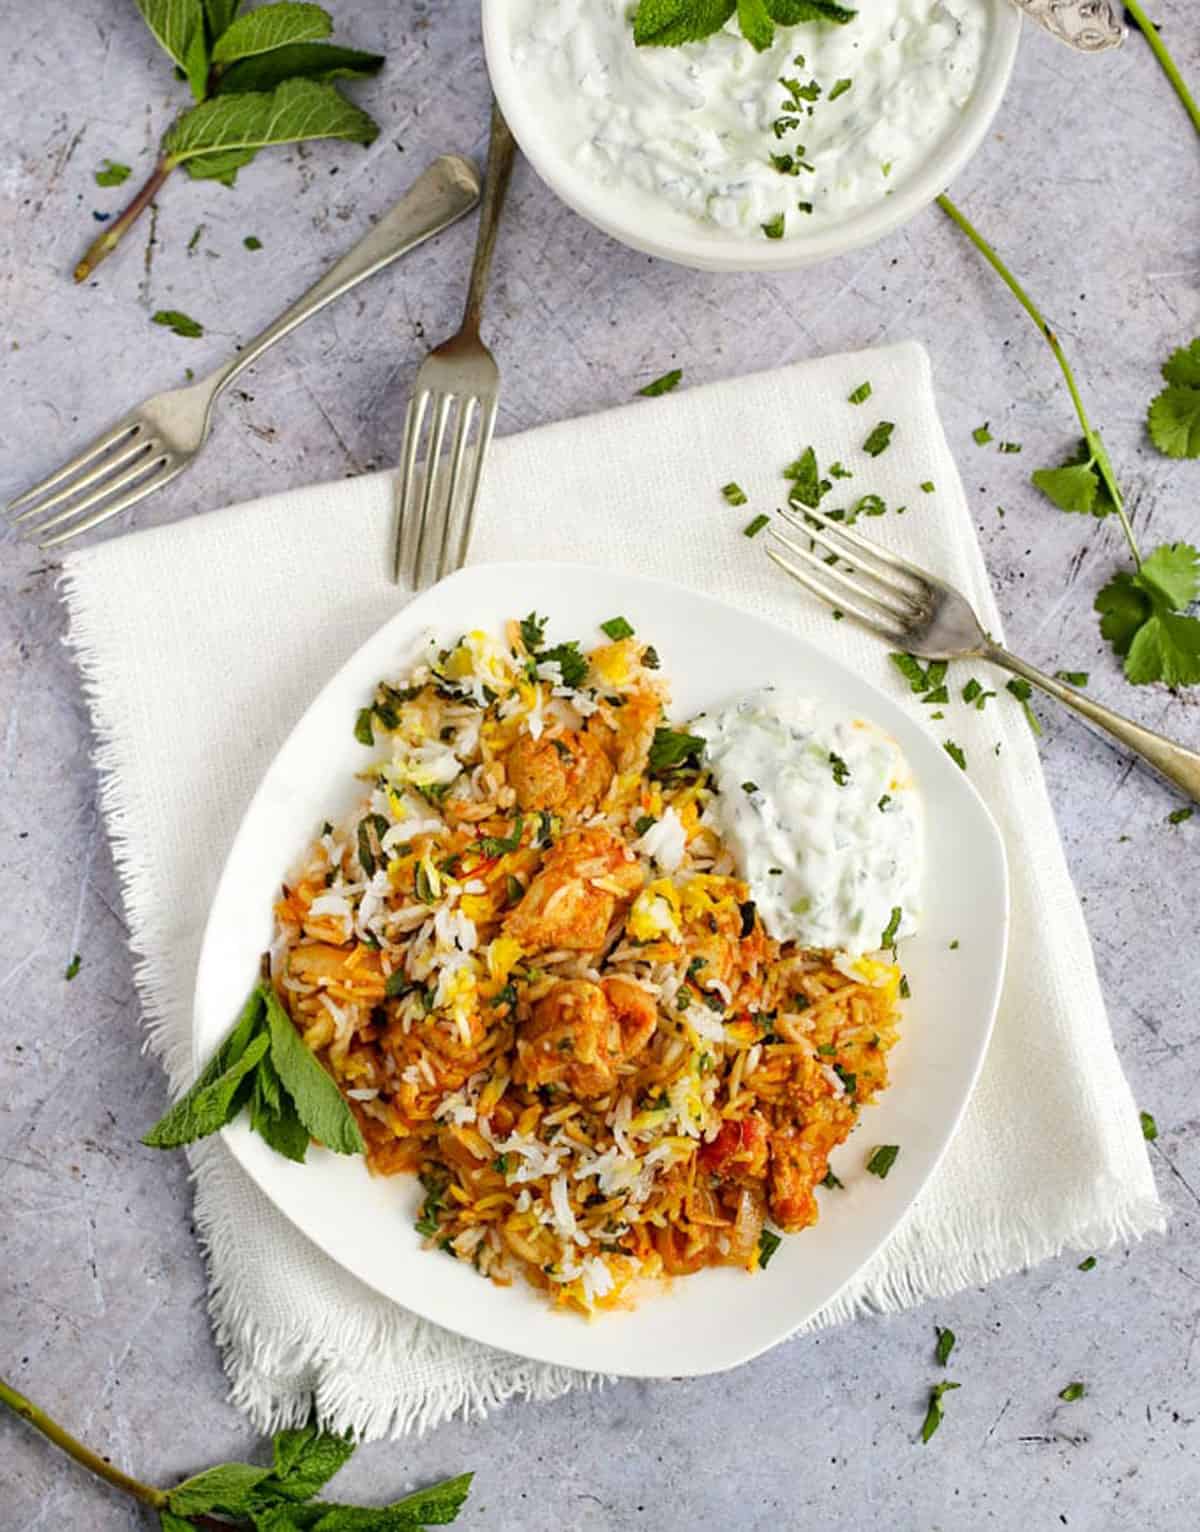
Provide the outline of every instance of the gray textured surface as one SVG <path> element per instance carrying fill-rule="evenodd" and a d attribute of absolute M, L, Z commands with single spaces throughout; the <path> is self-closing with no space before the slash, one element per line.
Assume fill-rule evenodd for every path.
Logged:
<path fill-rule="evenodd" d="M 1155 1169 L 1174 1214 L 1170 1235 L 1077 1272 L 1077 1256 L 900 1318 L 872 1320 L 787 1346 L 728 1377 L 676 1384 L 628 1385 L 442 1428 L 424 1440 L 363 1450 L 343 1488 L 366 1498 L 469 1467 L 480 1474 L 466 1527 L 603 1529 L 787 1526 L 1193 1528 L 1200 1489 L 1200 1319 L 1197 948 L 1200 823 L 1167 825 L 1175 799 L 1048 706 L 1042 756 L 1092 933 L 1119 1050 L 1139 1101 L 1158 1116 Z M 0 879 L 0 1329 L 3 1372 L 130 1470 L 161 1481 L 217 1458 L 254 1452 L 253 1436 L 224 1399 L 182 1161 L 149 1156 L 135 1141 L 166 1100 L 160 1070 L 144 1057 L 120 898 L 98 814 L 86 713 L 64 649 L 54 561 L 11 539 L 0 550 Z M 214 363 L 304 287 L 436 149 L 481 150 L 487 100 L 473 4 L 367 0 L 336 6 L 353 41 L 389 53 L 389 71 L 358 94 L 386 125 L 371 151 L 325 146 L 261 158 L 232 190 L 180 180 L 163 192 L 152 245 L 148 219 L 92 285 L 74 289 L 68 270 L 120 193 L 96 188 L 91 174 L 105 155 L 142 167 L 181 92 L 126 0 L 31 7 L 0 0 L 10 39 L 0 134 L 5 442 L 0 497 L 51 465 L 142 392 Z M 816 272 L 768 280 L 686 273 L 626 252 L 572 216 L 520 165 L 497 260 L 489 333 L 504 368 L 503 430 L 604 407 L 676 363 L 691 384 L 906 334 L 926 341 L 1014 647 L 1044 666 L 1090 669 L 1094 694 L 1200 746 L 1198 698 L 1126 687 L 1102 648 L 1089 604 L 1121 552 L 1115 528 L 1055 513 L 1026 487 L 1029 467 L 1054 458 L 1073 436 L 1072 417 L 1046 350 L 998 285 L 935 210 L 878 247 Z M 1200 331 L 1200 154 L 1185 118 L 1136 36 L 1120 55 L 1085 61 L 1027 33 L 1011 93 L 989 140 L 954 191 L 1033 284 L 1071 351 L 1149 542 L 1195 535 L 1200 464 L 1168 464 L 1145 443 L 1141 418 L 1165 352 Z M 473 232 L 461 226 L 318 319 L 258 366 L 223 408 L 208 453 L 190 474 L 127 520 L 144 526 L 289 485 L 358 472 L 393 458 L 403 391 L 425 343 L 453 328 Z M 148 1523 L 10 1421 L 0 1420 L 0 1526 L 116 1532 Z M 913 1443 L 931 1378 L 934 1322 L 960 1336 L 946 1426 L 928 1448 Z M 1190 0 L 1162 0 L 1157 13 L 1193 80 L 1200 76 L 1200 36 Z M 185 308 L 208 327 L 203 341 L 181 340 L 147 322 L 158 307 Z M 1021 458 L 978 449 L 969 432 L 982 421 L 1025 446 Z M 198 726 L 186 716 L 186 699 L 162 698 L 164 727 Z M 1086 1379 L 1088 1398 L 1060 1406 L 1057 1390 Z M 69 986 L 62 973 L 76 950 L 83 969 Z"/>

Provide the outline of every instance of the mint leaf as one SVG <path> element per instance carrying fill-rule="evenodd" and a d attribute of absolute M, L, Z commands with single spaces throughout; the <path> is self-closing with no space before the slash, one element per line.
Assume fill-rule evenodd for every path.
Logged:
<path fill-rule="evenodd" d="M 332 19 L 320 6 L 291 0 L 276 0 L 276 3 L 265 4 L 233 20 L 213 47 L 213 63 L 222 64 L 265 53 L 285 45 L 320 40 L 329 36 L 332 30 Z"/>
<path fill-rule="evenodd" d="M 261 1487 L 292 1501 L 309 1500 L 339 1471 L 354 1453 L 356 1444 L 352 1438 L 324 1432 L 311 1423 L 303 1428 L 278 1432 L 273 1439 L 275 1466 L 274 1476 Z"/>
<path fill-rule="evenodd" d="M 192 179 L 212 179 L 230 188 L 235 184 L 237 172 L 255 159 L 258 150 L 251 148 L 242 148 L 196 156 L 186 161 L 183 167 Z"/>
<path fill-rule="evenodd" d="M 242 59 L 232 64 L 219 75 L 214 94 L 220 95 L 270 91 L 285 80 L 300 77 L 326 82 L 340 77 L 361 77 L 377 73 L 385 61 L 384 55 L 324 43 L 294 43 L 279 47 L 268 53 Z"/>
<path fill-rule="evenodd" d="M 161 1532 L 195 1532 L 194 1523 L 177 1516 L 168 1509 L 159 1510 Z"/>
<path fill-rule="evenodd" d="M 473 1475 L 468 1473 L 426 1488 L 384 1507 L 374 1508 L 334 1505 L 296 1508 L 306 1513 L 319 1508 L 325 1512 L 318 1521 L 302 1523 L 317 1532 L 409 1532 L 416 1528 L 449 1524 L 456 1519 L 468 1495 Z"/>
<path fill-rule="evenodd" d="M 112 187 L 121 185 L 127 180 L 131 173 L 130 167 L 107 158 L 102 163 L 101 168 L 94 172 L 94 180 L 97 185 L 103 187 Z"/>
<path fill-rule="evenodd" d="M 249 1044 L 239 1058 L 210 1083 L 196 1085 L 160 1119 L 141 1140 L 144 1145 L 161 1149 L 176 1148 L 217 1132 L 237 1115 L 246 1098 L 241 1086 L 268 1050 L 269 1040 L 265 1032 L 260 1032 Z"/>
<path fill-rule="evenodd" d="M 159 310 L 153 314 L 151 322 L 171 329 L 173 333 L 185 338 L 198 338 L 204 335 L 203 325 L 181 311 L 175 310 Z"/>
<path fill-rule="evenodd" d="M 1090 465 L 1078 464 L 1034 471 L 1031 476 L 1033 484 L 1040 489 L 1055 506 L 1063 511 L 1095 514 L 1099 487 L 1098 477 Z"/>
<path fill-rule="evenodd" d="M 789 26 L 811 21 L 824 21 L 841 24 L 851 21 L 857 13 L 831 0 L 766 0 L 766 9 L 778 25 Z"/>
<path fill-rule="evenodd" d="M 1200 457 L 1200 388 L 1179 386 L 1172 384 L 1154 398 L 1149 408 L 1147 420 L 1149 433 L 1155 445 L 1167 456 L 1175 459 Z"/>
<path fill-rule="evenodd" d="M 737 0 L 737 14 L 739 27 L 742 34 L 755 50 L 761 53 L 770 47 L 774 36 L 774 23 L 766 7 L 765 0 Z"/>
<path fill-rule="evenodd" d="M 720 30 L 735 12 L 737 0 L 640 0 L 633 18 L 634 41 L 637 46 L 672 46 L 704 38 Z"/>
<path fill-rule="evenodd" d="M 258 1502 L 255 1492 L 260 1484 L 271 1476 L 271 1469 L 235 1462 L 216 1466 L 184 1481 L 168 1492 L 168 1509 L 179 1516 L 193 1516 L 211 1511 L 218 1511 L 231 1515 L 241 1515 L 255 1508 Z"/>
<path fill-rule="evenodd" d="M 365 144 L 372 142 L 379 132 L 372 118 L 343 98 L 334 86 L 303 79 L 284 80 L 272 93 L 250 93 L 219 97 L 205 102 L 183 115 L 166 134 L 162 146 L 167 163 L 178 166 L 203 157 L 244 155 L 270 145 L 324 138 L 338 138 Z"/>
<path fill-rule="evenodd" d="M 311 1136 L 299 1118 L 291 1098 L 280 1089 L 278 1079 L 268 1056 L 261 1061 L 250 1102 L 250 1125 L 272 1149 L 293 1162 L 304 1164 Z"/>
<path fill-rule="evenodd" d="M 184 71 L 194 100 L 200 102 L 206 98 L 210 62 L 205 30 L 202 25 L 196 27 L 187 49 Z"/>
<path fill-rule="evenodd" d="M 271 1060 L 283 1086 L 292 1100 L 297 1116 L 312 1137 L 337 1154 L 360 1154 L 365 1152 L 365 1144 L 355 1118 L 334 1081 L 304 1044 L 269 981 L 263 987 L 270 1038 Z"/>
<path fill-rule="evenodd" d="M 1196 338 L 1185 348 L 1177 349 L 1162 367 L 1163 378 L 1170 384 L 1200 389 L 1200 338 Z"/>
<path fill-rule="evenodd" d="M 203 28 L 203 8 L 200 0 L 136 0 L 137 7 L 157 41 L 178 66 L 186 72 L 188 47 L 196 30 Z"/>
<path fill-rule="evenodd" d="M 210 38 L 215 40 L 225 31 L 240 8 L 240 0 L 203 0 Z"/>

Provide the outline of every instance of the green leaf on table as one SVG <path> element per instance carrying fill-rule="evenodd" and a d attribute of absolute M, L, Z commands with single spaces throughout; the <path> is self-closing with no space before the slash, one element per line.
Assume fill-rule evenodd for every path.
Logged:
<path fill-rule="evenodd" d="M 1200 621 L 1183 610 L 1200 594 L 1200 554 L 1191 544 L 1165 544 L 1151 553 L 1136 572 L 1120 571 L 1099 592 L 1093 605 L 1101 615 L 1101 633 L 1125 661 L 1125 675 L 1137 685 L 1160 680 L 1171 686 L 1200 684 Z"/>
<path fill-rule="evenodd" d="M 468 1473 L 425 1488 L 386 1506 L 374 1508 L 314 1504 L 296 1508 L 303 1516 L 302 1525 L 316 1532 L 410 1532 L 417 1528 L 446 1525 L 456 1519 L 468 1495 L 473 1475 Z M 325 1513 L 318 1519 L 310 1522 L 307 1517 L 318 1508 Z"/>
<path fill-rule="evenodd" d="M 274 1473 L 270 1479 L 260 1488 L 289 1501 L 309 1500 L 340 1470 L 354 1453 L 356 1445 L 352 1437 L 323 1432 L 313 1423 L 300 1428 L 280 1431 L 273 1437 Z"/>
<path fill-rule="evenodd" d="M 131 174 L 131 168 L 107 157 L 102 163 L 101 168 L 94 172 L 94 180 L 97 185 L 103 187 L 114 187 L 123 184 Z"/>
<path fill-rule="evenodd" d="M 161 1509 L 159 1513 L 161 1532 L 195 1532 L 194 1523 L 176 1515 L 168 1509 Z"/>
<path fill-rule="evenodd" d="M 322 81 L 343 77 L 359 77 L 377 73 L 385 61 L 384 55 L 324 43 L 293 43 L 275 49 L 269 53 L 239 60 L 220 73 L 215 90 L 216 95 L 272 90 L 284 80 L 299 77 Z"/>
<path fill-rule="evenodd" d="M 946 1392 L 960 1388 L 961 1385 L 955 1382 L 945 1381 L 937 1384 L 931 1389 L 928 1407 L 921 1431 L 921 1441 L 927 1443 L 939 1428 L 942 1422 L 944 1412 L 941 1403 L 942 1398 Z"/>
<path fill-rule="evenodd" d="M 199 102 L 206 98 L 210 60 L 204 25 L 196 26 L 187 49 L 184 68 L 189 87 L 195 100 Z"/>
<path fill-rule="evenodd" d="M 299 3 L 295 0 L 274 0 L 232 20 L 213 47 L 213 61 L 217 64 L 231 63 L 236 60 L 266 53 L 281 46 L 324 39 L 332 33 L 332 20 L 326 11 L 316 4 Z"/>
<path fill-rule="evenodd" d="M 647 397 L 657 397 L 673 391 L 683 377 L 682 369 L 675 368 L 670 370 L 641 388 L 637 391 L 640 396 Z"/>
<path fill-rule="evenodd" d="M 136 0 L 138 9 L 155 38 L 177 65 L 186 72 L 188 47 L 196 30 L 203 27 L 204 14 L 201 0 Z"/>
<path fill-rule="evenodd" d="M 735 12 L 737 0 L 640 0 L 633 19 L 634 39 L 636 46 L 672 46 L 702 39 L 720 30 Z"/>
<path fill-rule="evenodd" d="M 312 1137 L 337 1154 L 360 1154 L 365 1152 L 365 1143 L 353 1114 L 335 1083 L 303 1041 L 271 985 L 263 985 L 270 1039 L 270 1057 L 284 1089 L 291 1098 L 297 1116 Z"/>
<path fill-rule="evenodd" d="M 186 338 L 198 338 L 204 335 L 203 326 L 182 311 L 174 310 L 158 310 L 152 317 L 152 322 L 170 329 L 177 335 Z"/>
<path fill-rule="evenodd" d="M 220 36 L 230 24 L 240 8 L 240 0 L 203 0 L 204 10 L 207 20 L 209 37 L 213 41 Z"/>
<path fill-rule="evenodd" d="M 762 52 L 770 47 L 774 36 L 774 22 L 768 11 L 764 0 L 737 0 L 737 14 L 739 27 L 743 36 L 757 52 Z"/>
<path fill-rule="evenodd" d="M 1033 484 L 1061 511 L 1096 514 L 1099 486 L 1099 479 L 1093 468 L 1086 464 L 1070 464 L 1055 468 L 1035 470 L 1031 476 Z"/>
<path fill-rule="evenodd" d="M 231 188 L 235 183 L 238 171 L 255 159 L 257 154 L 257 149 L 244 148 L 225 151 L 191 158 L 184 163 L 183 168 L 191 178 L 200 180 L 211 179 Z"/>
<path fill-rule="evenodd" d="M 1162 367 L 1162 375 L 1169 384 L 1200 389 L 1200 338 L 1196 338 L 1186 347 L 1177 349 Z"/>
<path fill-rule="evenodd" d="M 177 1515 L 187 1517 L 217 1511 L 230 1515 L 243 1515 L 256 1508 L 260 1502 L 257 1493 L 259 1486 L 273 1474 L 271 1469 L 238 1462 L 232 1462 L 215 1466 L 182 1482 L 168 1492 L 168 1508 Z"/>
<path fill-rule="evenodd" d="M 956 1337 L 953 1331 L 939 1326 L 935 1326 L 936 1337 L 935 1358 L 942 1367 L 946 1366 L 956 1343 Z"/>
<path fill-rule="evenodd" d="M 271 93 L 250 93 L 219 97 L 202 103 L 179 118 L 162 141 L 165 160 L 173 166 L 219 155 L 247 155 L 270 145 L 334 137 L 368 145 L 379 134 L 374 119 L 341 96 L 334 86 L 296 78 L 282 83 Z"/>
<path fill-rule="evenodd" d="M 247 1098 L 241 1086 L 267 1051 L 270 1040 L 265 1032 L 260 1032 L 249 1044 L 239 1058 L 208 1084 L 199 1082 L 154 1125 L 140 1141 L 146 1146 L 164 1149 L 180 1147 L 217 1132 L 237 1115 Z"/>
<path fill-rule="evenodd" d="M 1169 457 L 1177 459 L 1200 457 L 1200 388 L 1172 384 L 1156 396 L 1149 407 L 1147 421 L 1150 436 L 1160 451 Z"/>

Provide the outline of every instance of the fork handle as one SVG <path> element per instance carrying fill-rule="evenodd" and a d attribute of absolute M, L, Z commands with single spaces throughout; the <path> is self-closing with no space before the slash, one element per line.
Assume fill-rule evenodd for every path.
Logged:
<path fill-rule="evenodd" d="M 437 158 L 417 179 L 402 198 L 299 299 L 244 347 L 236 357 L 205 379 L 214 388 L 213 399 L 266 350 L 328 304 L 471 210 L 480 198 L 480 177 L 474 164 L 463 156 L 448 155 Z"/>
<path fill-rule="evenodd" d="M 984 657 L 1035 685 L 1137 754 L 1159 773 L 1194 800 L 1200 803 L 1200 755 L 1110 709 L 1030 665 L 1000 646 L 989 642 L 984 649 Z"/>

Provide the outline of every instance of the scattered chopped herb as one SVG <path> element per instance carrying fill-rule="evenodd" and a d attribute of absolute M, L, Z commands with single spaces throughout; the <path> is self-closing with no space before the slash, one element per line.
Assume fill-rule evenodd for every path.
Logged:
<path fill-rule="evenodd" d="M 944 685 L 939 685 L 922 696 L 922 704 L 934 706 L 947 703 L 949 699 L 948 688 Z"/>
<path fill-rule="evenodd" d="M 765 1269 L 781 1244 L 781 1237 L 773 1231 L 765 1227 L 760 1231 L 759 1242 L 759 1253 L 758 1264 L 761 1269 Z"/>
<path fill-rule="evenodd" d="M 1146 1141 L 1155 1141 L 1158 1136 L 1158 1128 L 1155 1118 L 1149 1112 L 1141 1111 L 1139 1117 L 1143 1136 Z"/>
<path fill-rule="evenodd" d="M 506 878 L 506 908 L 511 908 L 521 900 L 525 891 L 524 886 L 516 876 L 509 874 Z"/>
<path fill-rule="evenodd" d="M 689 991 L 686 987 L 681 987 L 677 993 L 676 1000 L 676 1007 L 678 1011 L 684 1011 L 690 1006 L 691 1000 L 691 995 Z"/>
<path fill-rule="evenodd" d="M 829 467 L 827 471 L 832 479 L 837 480 L 849 479 L 853 477 L 853 473 L 849 470 L 839 461 L 834 461 Z"/>
<path fill-rule="evenodd" d="M 950 756 L 964 772 L 967 768 L 965 753 L 959 745 L 951 740 L 943 741 L 943 747 Z"/>
<path fill-rule="evenodd" d="M 489 857 L 496 857 L 518 850 L 522 839 L 524 823 L 523 817 L 519 812 L 514 820 L 509 837 L 488 836 L 482 837 L 475 845 L 482 856 Z"/>
<path fill-rule="evenodd" d="M 849 78 L 839 78 L 831 88 L 826 98 L 827 102 L 832 102 L 852 89 L 853 81 Z"/>
<path fill-rule="evenodd" d="M 835 753 L 830 752 L 828 756 L 828 762 L 831 768 L 833 779 L 836 785 L 843 787 L 850 781 L 851 773 L 844 759 Z"/>
<path fill-rule="evenodd" d="M 427 904 L 432 904 L 436 902 L 436 897 L 429 873 L 424 863 L 419 863 L 416 868 L 414 878 L 414 890 L 416 898 L 421 902 Z"/>
<path fill-rule="evenodd" d="M 880 948 L 887 948 L 893 944 L 902 918 L 902 910 L 901 906 L 894 906 L 891 911 L 890 918 L 882 933 L 880 943 Z"/>
<path fill-rule="evenodd" d="M 498 1173 L 506 1176 L 508 1172 L 508 1158 L 507 1154 L 501 1154 L 492 1162 L 492 1168 Z"/>
<path fill-rule="evenodd" d="M 906 974 L 902 974 L 899 983 L 899 993 L 901 997 L 905 999 L 911 998 L 911 987 L 908 978 Z"/>
<path fill-rule="evenodd" d="M 877 807 L 880 812 L 886 812 L 887 805 L 892 801 L 891 795 L 884 793 L 878 801 Z"/>
<path fill-rule="evenodd" d="M 262 249 L 262 242 L 257 236 L 249 235 L 243 239 L 243 244 L 246 249 L 250 251 L 256 251 Z"/>
<path fill-rule="evenodd" d="M 1016 698 L 1021 704 L 1031 728 L 1035 736 L 1040 736 L 1042 732 L 1041 726 L 1030 704 L 1030 699 L 1032 695 L 1032 685 L 1024 679 L 1019 677 L 1015 677 L 1006 682 L 1006 690 Z"/>
<path fill-rule="evenodd" d="M 665 772 L 679 768 L 689 763 L 694 763 L 705 743 L 702 737 L 660 726 L 655 732 L 649 753 L 648 763 L 651 773 Z"/>
<path fill-rule="evenodd" d="M 866 1164 L 867 1171 L 882 1179 L 886 1179 L 897 1158 L 900 1151 L 898 1145 L 883 1145 L 877 1147 L 870 1156 Z"/>
<path fill-rule="evenodd" d="M 925 668 L 912 654 L 893 652 L 888 656 L 904 678 L 909 681 L 912 692 L 918 695 L 928 689 L 930 682 Z"/>
<path fill-rule="evenodd" d="M 879 456 L 889 447 L 894 429 L 894 423 L 887 421 L 881 421 L 872 430 L 863 444 L 863 450 L 869 455 L 875 457 Z"/>
<path fill-rule="evenodd" d="M 1089 672 L 1058 670 L 1054 673 L 1057 679 L 1077 688 L 1087 687 L 1089 680 Z"/>
<path fill-rule="evenodd" d="M 767 239 L 778 240 L 783 237 L 785 229 L 785 215 L 781 212 L 768 221 L 761 225 L 762 230 Z"/>
<path fill-rule="evenodd" d="M 959 949 L 960 943 L 959 939 L 955 938 L 949 944 L 949 950 L 953 951 Z"/>
<path fill-rule="evenodd" d="M 935 492 L 935 483 L 930 480 L 925 480 L 920 485 L 921 490 L 925 493 L 930 494 Z"/>
<path fill-rule="evenodd" d="M 808 445 L 799 456 L 782 470 L 783 477 L 792 484 L 788 494 L 790 504 L 800 504 L 811 509 L 816 508 L 832 487 L 831 481 L 821 477 L 814 448 Z"/>
<path fill-rule="evenodd" d="M 993 437 L 990 431 L 988 423 L 984 424 L 976 428 L 972 433 L 973 438 L 977 445 L 981 446 L 986 445 L 992 441 Z"/>
<path fill-rule="evenodd" d="M 623 616 L 617 616 L 600 624 L 601 630 L 613 641 L 618 641 L 633 636 L 635 630 Z"/>
<path fill-rule="evenodd" d="M 1082 1272 L 1087 1272 L 1093 1269 L 1097 1263 L 1097 1259 L 1093 1254 L 1077 1264 L 1077 1269 Z"/>
<path fill-rule="evenodd" d="M 660 668 L 661 661 L 656 649 L 652 646 L 647 646 L 643 651 L 641 657 L 641 662 L 645 668 L 652 670 L 656 670 Z"/>
<path fill-rule="evenodd" d="M 939 1428 L 943 1418 L 943 1411 L 941 1401 L 945 1393 L 960 1387 L 959 1383 L 944 1381 L 937 1384 L 932 1388 L 927 1412 L 920 1433 L 922 1442 L 927 1443 Z"/>
<path fill-rule="evenodd" d="M 200 239 L 206 226 L 201 222 L 194 230 L 187 243 L 186 249 L 189 253 L 194 250 Z"/>
<path fill-rule="evenodd" d="M 1069 1384 L 1060 1391 L 1058 1397 L 1065 1402 L 1074 1402 L 1083 1397 L 1086 1392 L 1085 1386 L 1082 1382 L 1076 1381 Z"/>
<path fill-rule="evenodd" d="M 522 640 L 527 650 L 532 653 L 540 649 L 543 643 L 548 619 L 544 617 L 538 617 L 536 612 L 532 612 L 520 621 L 519 628 Z"/>
<path fill-rule="evenodd" d="M 354 737 L 362 744 L 369 747 L 374 745 L 374 735 L 372 721 L 373 711 L 371 707 L 366 707 L 358 711 L 354 727 Z"/>
<path fill-rule="evenodd" d="M 403 998 L 407 995 L 421 986 L 407 977 L 403 970 L 397 969 L 388 975 L 385 984 L 385 997 L 394 999 Z"/>
<path fill-rule="evenodd" d="M 998 451 L 1003 454 L 1013 454 L 1022 452 L 1022 444 L 1010 441 L 1003 441 L 999 444 Z"/>
<path fill-rule="evenodd" d="M 946 1366 L 956 1344 L 956 1337 L 953 1331 L 947 1328 L 935 1326 L 936 1339 L 935 1357 L 940 1366 Z"/>
<path fill-rule="evenodd" d="M 769 523 L 769 516 L 764 513 L 758 513 L 743 529 L 743 535 L 748 538 L 755 538 Z"/>
<path fill-rule="evenodd" d="M 857 1078 L 855 1074 L 848 1071 L 839 1063 L 835 1062 L 833 1066 L 834 1071 L 841 1081 L 845 1090 L 848 1095 L 854 1095 L 857 1091 Z"/>
<path fill-rule="evenodd" d="M 848 394 L 848 402 L 855 405 L 859 405 L 866 402 L 872 395 L 872 386 L 869 381 L 865 381 Z"/>
<path fill-rule="evenodd" d="M 826 1174 L 820 1184 L 829 1189 L 844 1189 L 844 1185 L 831 1169 L 828 1169 Z"/>
<path fill-rule="evenodd" d="M 676 368 L 665 373 L 641 388 L 637 391 L 640 396 L 647 397 L 657 397 L 668 393 L 677 387 L 682 378 L 683 374 L 681 369 Z"/>
<path fill-rule="evenodd" d="M 114 187 L 123 184 L 131 174 L 131 167 L 107 158 L 102 161 L 101 167 L 93 173 L 96 185 L 103 187 Z"/>
<path fill-rule="evenodd" d="M 730 505 L 735 506 L 746 504 L 748 498 L 743 490 L 736 481 L 731 481 L 722 487 L 721 492 L 723 496 Z"/>
<path fill-rule="evenodd" d="M 837 1052 L 837 1048 L 833 1043 L 818 1045 L 816 1052 L 821 1056 L 830 1057 L 835 1056 Z"/>
<path fill-rule="evenodd" d="M 746 781 L 741 784 L 742 790 L 749 795 L 759 791 L 758 785 L 752 781 Z"/>
<path fill-rule="evenodd" d="M 158 310 L 151 317 L 151 322 L 171 329 L 174 334 L 186 338 L 198 338 L 204 335 L 203 326 L 183 312 L 176 310 Z"/>
<path fill-rule="evenodd" d="M 634 826 L 635 836 L 641 837 L 658 822 L 654 816 L 648 815 L 643 815 L 636 820 Z"/>
<path fill-rule="evenodd" d="M 64 977 L 66 981 L 70 981 L 74 979 L 80 971 L 81 965 L 81 954 L 75 953 L 71 959 L 65 970 Z"/>
<path fill-rule="evenodd" d="M 1173 825 L 1177 825 L 1187 821 L 1192 817 L 1195 811 L 1193 807 L 1188 806 L 1178 808 L 1170 813 L 1167 817 L 1167 823 Z"/>
<path fill-rule="evenodd" d="M 806 214 L 812 214 L 814 210 L 814 204 L 809 201 L 800 200 L 795 204 L 799 212 Z"/>

